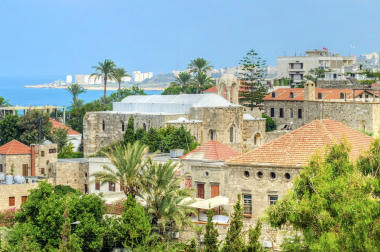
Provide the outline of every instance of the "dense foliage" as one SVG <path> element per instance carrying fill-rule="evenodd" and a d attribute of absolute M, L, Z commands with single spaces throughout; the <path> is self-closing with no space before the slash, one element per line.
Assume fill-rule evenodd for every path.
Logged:
<path fill-rule="evenodd" d="M 323 158 L 315 156 L 301 172 L 299 178 L 295 178 L 293 189 L 285 199 L 279 202 L 268 211 L 270 223 L 275 227 L 280 227 L 287 224 L 302 232 L 302 238 L 295 237 L 282 246 L 288 251 L 380 251 L 380 207 L 378 194 L 379 190 L 379 181 L 372 171 L 378 170 L 379 158 L 379 143 L 377 139 L 368 154 L 360 158 L 357 165 L 350 162 L 348 154 L 350 150 L 346 143 L 340 143 L 328 148 L 327 155 Z"/>
<path fill-rule="evenodd" d="M 265 129 L 266 127 L 266 132 L 268 132 L 276 130 L 277 127 L 275 121 L 269 116 L 265 114 L 262 114 L 262 118 L 265 118 L 266 120 Z"/>
<path fill-rule="evenodd" d="M 207 213 L 207 219 L 206 230 L 204 236 L 204 244 L 205 248 L 204 251 L 207 252 L 216 252 L 220 249 L 217 248 L 219 247 L 218 240 L 218 235 L 219 235 L 214 223 L 212 221 L 213 213 L 210 209 Z"/>

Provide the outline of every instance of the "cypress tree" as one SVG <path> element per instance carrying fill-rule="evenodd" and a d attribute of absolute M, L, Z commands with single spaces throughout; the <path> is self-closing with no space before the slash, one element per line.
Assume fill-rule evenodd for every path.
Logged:
<path fill-rule="evenodd" d="M 264 251 L 262 246 L 259 241 L 259 238 L 261 234 L 262 224 L 260 220 L 257 221 L 255 228 L 250 227 L 249 232 L 248 230 L 249 238 L 248 243 L 246 249 L 247 252 L 260 252 Z"/>
<path fill-rule="evenodd" d="M 207 222 L 205 234 L 204 236 L 205 252 L 214 252 L 218 251 L 218 241 L 217 236 L 218 238 L 218 232 L 215 226 L 212 222 L 213 213 L 210 209 L 207 213 Z"/>
<path fill-rule="evenodd" d="M 245 245 L 242 238 L 243 218 L 243 208 L 241 202 L 241 196 L 239 193 L 238 198 L 238 200 L 234 206 L 234 212 L 232 213 L 230 225 L 228 229 L 223 248 L 222 249 L 223 252 L 227 252 L 232 251 L 236 252 L 243 251 L 245 246 Z"/>
<path fill-rule="evenodd" d="M 128 121 L 128 123 L 126 131 L 124 137 L 124 142 L 125 144 L 132 143 L 135 141 L 135 137 L 134 122 L 134 118 L 135 117 L 131 116 Z"/>
<path fill-rule="evenodd" d="M 71 225 L 69 217 L 68 207 L 67 204 L 63 215 L 65 219 L 63 226 L 62 232 L 61 241 L 58 252 L 78 252 L 82 251 L 79 244 L 78 240 L 74 233 L 73 237 L 71 234 Z"/>

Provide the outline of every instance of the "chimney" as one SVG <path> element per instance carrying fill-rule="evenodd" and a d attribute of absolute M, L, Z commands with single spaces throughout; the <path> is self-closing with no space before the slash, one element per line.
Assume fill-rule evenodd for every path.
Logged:
<path fill-rule="evenodd" d="M 304 88 L 304 100 L 315 100 L 315 83 L 313 81 L 309 80 L 307 81 L 306 82 Z"/>
<path fill-rule="evenodd" d="M 37 145 L 33 144 L 30 146 L 31 150 L 31 176 L 36 176 L 36 146 Z"/>

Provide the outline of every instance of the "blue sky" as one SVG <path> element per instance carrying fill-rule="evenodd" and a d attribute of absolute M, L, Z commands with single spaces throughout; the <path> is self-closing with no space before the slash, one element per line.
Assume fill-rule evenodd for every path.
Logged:
<path fill-rule="evenodd" d="M 106 58 L 112 59 L 119 65 L 124 67 L 130 72 L 134 70 L 149 71 L 166 73 L 172 70 L 185 68 L 190 60 L 199 56 L 207 59 L 216 67 L 235 66 L 249 49 L 253 48 L 271 65 L 275 64 L 277 56 L 290 55 L 309 49 L 326 47 L 341 54 L 353 53 L 358 54 L 380 51 L 380 19 L 379 15 L 380 1 L 376 0 L 189 0 L 133 0 L 0 0 L 0 76 L 55 76 L 62 77 L 66 74 L 85 73 L 91 72 L 91 66 Z M 351 43 L 355 48 L 350 49 Z"/>

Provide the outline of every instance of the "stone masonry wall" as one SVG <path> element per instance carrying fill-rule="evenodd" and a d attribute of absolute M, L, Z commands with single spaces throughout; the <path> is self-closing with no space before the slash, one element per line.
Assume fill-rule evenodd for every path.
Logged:
<path fill-rule="evenodd" d="M 3 185 L 5 184 L 0 185 L 0 211 L 5 210 L 12 208 L 18 208 L 21 206 L 22 200 L 22 196 L 28 196 L 29 194 L 29 190 L 34 189 L 38 187 L 38 183 L 32 183 L 28 184 L 19 184 Z M 15 206 L 9 206 L 9 197 L 14 197 L 15 199 Z"/>
<path fill-rule="evenodd" d="M 0 155 L 0 163 L 3 164 L 4 173 L 7 174 L 11 174 L 12 166 L 13 168 L 13 175 L 18 175 L 22 176 L 23 174 L 23 165 L 26 164 L 28 165 L 28 175 L 31 175 L 31 155 L 27 154 L 28 155 Z"/>
<path fill-rule="evenodd" d="M 72 160 L 60 160 L 53 165 L 52 173 L 49 174 L 49 180 L 54 186 L 59 185 L 66 185 L 71 186 L 74 190 L 79 190 L 84 193 L 88 192 L 89 188 L 89 165 L 87 160 L 82 162 L 74 159 Z"/>

